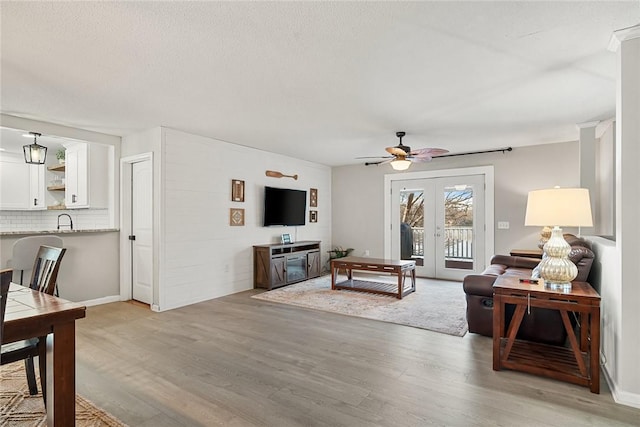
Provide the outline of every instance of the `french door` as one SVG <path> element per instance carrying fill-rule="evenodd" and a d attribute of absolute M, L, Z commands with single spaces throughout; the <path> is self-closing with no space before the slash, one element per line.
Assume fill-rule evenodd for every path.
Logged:
<path fill-rule="evenodd" d="M 391 242 L 391 258 L 416 260 L 416 272 L 419 276 L 455 280 L 462 280 L 466 275 L 481 272 L 485 266 L 485 175 L 479 174 L 430 178 L 395 180 L 391 181 Z"/>

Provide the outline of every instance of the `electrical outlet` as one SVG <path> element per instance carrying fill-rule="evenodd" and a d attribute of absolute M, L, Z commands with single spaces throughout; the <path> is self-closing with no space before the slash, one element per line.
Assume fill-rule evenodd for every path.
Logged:
<path fill-rule="evenodd" d="M 505 221 L 500 221 L 499 220 L 497 229 L 504 229 L 506 230 L 510 228 L 510 226 L 509 222 Z"/>

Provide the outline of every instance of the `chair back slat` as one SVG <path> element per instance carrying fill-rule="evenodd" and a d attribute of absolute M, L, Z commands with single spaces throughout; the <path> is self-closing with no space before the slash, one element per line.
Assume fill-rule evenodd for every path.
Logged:
<path fill-rule="evenodd" d="M 53 295 L 61 260 L 66 252 L 66 248 L 58 248 L 42 245 L 39 250 L 36 258 L 34 264 L 32 276 L 30 283 L 30 288 L 48 294 Z"/>

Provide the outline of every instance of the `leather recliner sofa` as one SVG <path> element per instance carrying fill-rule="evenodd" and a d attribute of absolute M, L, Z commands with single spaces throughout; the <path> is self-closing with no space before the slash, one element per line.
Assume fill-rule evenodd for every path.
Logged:
<path fill-rule="evenodd" d="M 533 269 L 539 264 L 540 259 L 501 255 L 495 255 L 491 260 L 491 264 L 481 275 L 469 275 L 464 278 L 463 288 L 466 295 L 467 307 L 466 312 L 469 332 L 476 333 L 487 336 L 492 336 L 493 330 L 493 284 L 498 276 L 502 275 L 523 278 L 531 278 Z M 566 333 L 559 311 L 532 307 L 530 313 L 525 315 L 518 333 L 518 338 L 555 345 L 563 345 L 566 339 Z M 587 281 L 594 258 L 590 242 L 570 234 L 564 234 L 565 239 L 571 247 L 569 258 L 578 267 L 578 274 L 574 281 Z M 508 324 L 513 314 L 514 306 L 506 305 L 506 319 Z"/>

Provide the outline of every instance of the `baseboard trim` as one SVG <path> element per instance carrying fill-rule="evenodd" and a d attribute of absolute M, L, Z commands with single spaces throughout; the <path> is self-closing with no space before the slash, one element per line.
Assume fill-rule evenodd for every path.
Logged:
<path fill-rule="evenodd" d="M 105 304 L 114 302 L 118 302 L 121 301 L 120 296 L 121 295 L 113 295 L 115 296 L 110 296 L 79 302 L 79 303 L 84 305 L 87 306 L 93 306 Z"/>
<path fill-rule="evenodd" d="M 605 379 L 611 391 L 614 401 L 619 404 L 628 406 L 640 409 L 640 394 L 631 393 L 624 391 L 619 390 L 616 384 L 612 379 L 605 367 L 603 367 L 602 372 Z"/>

